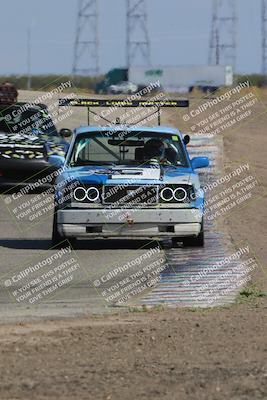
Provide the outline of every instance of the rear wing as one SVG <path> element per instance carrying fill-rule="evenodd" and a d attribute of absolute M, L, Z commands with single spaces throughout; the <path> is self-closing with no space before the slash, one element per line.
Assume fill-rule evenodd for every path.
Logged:
<path fill-rule="evenodd" d="M 182 99 L 172 100 L 146 100 L 110 99 L 81 99 L 59 98 L 59 106 L 84 107 L 88 108 L 88 125 L 90 125 L 90 113 L 97 115 L 101 118 L 110 123 L 113 123 L 102 116 L 98 114 L 91 110 L 91 108 L 96 107 L 109 107 L 111 108 L 116 107 L 120 108 L 145 107 L 155 107 L 158 109 L 152 114 L 158 113 L 158 123 L 160 126 L 160 108 L 166 108 L 189 107 L 189 100 Z M 139 122 L 148 117 L 146 117 L 137 122 Z M 115 123 L 120 123 L 117 119 Z"/>

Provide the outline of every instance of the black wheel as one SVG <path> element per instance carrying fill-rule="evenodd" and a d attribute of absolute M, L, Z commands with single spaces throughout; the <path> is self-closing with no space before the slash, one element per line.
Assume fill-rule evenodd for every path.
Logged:
<path fill-rule="evenodd" d="M 63 236 L 60 235 L 57 228 L 57 211 L 55 208 L 54 213 L 53 221 L 52 238 L 52 245 L 55 247 L 60 248 L 67 247 L 70 245 L 69 244 L 74 248 L 76 244 L 77 240 L 76 238 L 67 238 Z"/>
<path fill-rule="evenodd" d="M 57 210 L 54 210 L 53 222 L 52 237 L 52 245 L 54 246 L 58 246 L 61 241 L 63 240 L 61 236 L 58 231 L 57 226 Z"/>
<path fill-rule="evenodd" d="M 62 247 L 66 247 L 71 246 L 72 249 L 75 249 L 77 244 L 77 238 L 69 237 L 70 238 L 65 238 L 65 239 L 61 245 Z"/>
<path fill-rule="evenodd" d="M 183 246 L 186 247 L 203 247 L 204 245 L 204 233 L 202 230 L 199 235 L 196 237 L 192 237 L 184 238 L 183 241 Z"/>
<path fill-rule="evenodd" d="M 174 237 L 172 239 L 172 247 L 177 247 L 177 243 L 180 242 L 182 242 L 182 239 Z"/>
<path fill-rule="evenodd" d="M 181 239 L 173 237 L 172 240 L 173 245 L 175 246 L 179 241 L 182 242 L 184 247 L 203 247 L 204 245 L 204 224 L 203 219 L 201 225 L 201 230 L 198 236 L 193 236 L 185 237 Z"/>
<path fill-rule="evenodd" d="M 183 246 L 186 247 L 203 247 L 204 245 L 204 221 L 202 218 L 201 226 L 201 230 L 198 236 L 196 237 L 192 237 L 184 238 L 183 241 Z"/>

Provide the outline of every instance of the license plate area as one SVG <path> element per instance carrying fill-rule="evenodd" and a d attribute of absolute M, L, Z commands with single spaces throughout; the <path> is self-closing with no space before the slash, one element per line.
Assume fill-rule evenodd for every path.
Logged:
<path fill-rule="evenodd" d="M 127 186 L 121 185 L 107 185 L 103 187 L 103 204 L 115 204 L 119 206 L 125 204 L 130 205 L 147 204 L 145 205 L 154 204 L 158 204 L 158 187 L 150 185 L 131 185 Z"/>

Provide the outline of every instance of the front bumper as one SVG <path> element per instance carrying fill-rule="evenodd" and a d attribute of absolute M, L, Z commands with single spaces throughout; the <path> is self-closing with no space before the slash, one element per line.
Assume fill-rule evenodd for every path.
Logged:
<path fill-rule="evenodd" d="M 196 208 L 187 208 L 185 209 L 96 209 L 85 210 L 77 209 L 69 209 L 59 210 L 57 216 L 58 226 L 58 230 L 61 235 L 65 237 L 90 237 L 94 238 L 101 237 L 143 237 L 177 237 L 196 236 L 200 233 L 203 214 L 202 211 Z"/>

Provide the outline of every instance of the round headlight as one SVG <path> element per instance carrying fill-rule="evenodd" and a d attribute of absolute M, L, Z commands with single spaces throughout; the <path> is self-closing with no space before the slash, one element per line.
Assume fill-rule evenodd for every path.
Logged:
<path fill-rule="evenodd" d="M 184 201 L 187 197 L 187 191 L 183 188 L 179 187 L 174 190 L 174 196 L 175 200 L 180 201 Z"/>
<path fill-rule="evenodd" d="M 174 196 L 174 193 L 172 189 L 170 188 L 165 188 L 161 190 L 160 195 L 160 196 L 162 200 L 167 202 L 172 200 Z"/>
<path fill-rule="evenodd" d="M 91 187 L 87 189 L 87 191 L 86 195 L 88 200 L 92 202 L 97 201 L 99 198 L 99 191 L 98 189 L 94 187 Z"/>
<path fill-rule="evenodd" d="M 76 188 L 75 189 L 73 193 L 73 196 L 75 200 L 80 202 L 85 200 L 86 196 L 87 196 L 87 192 L 85 188 L 80 186 Z"/>

